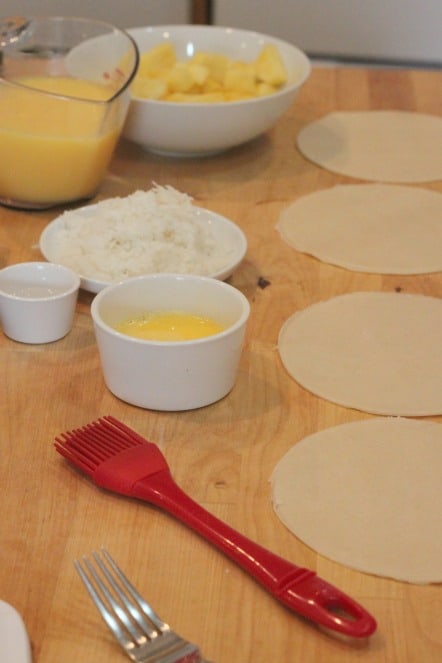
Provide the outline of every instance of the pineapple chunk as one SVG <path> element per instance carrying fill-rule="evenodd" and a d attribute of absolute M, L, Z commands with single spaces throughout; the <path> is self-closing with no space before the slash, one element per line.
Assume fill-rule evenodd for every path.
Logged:
<path fill-rule="evenodd" d="M 166 82 L 158 78 L 136 77 L 131 87 L 131 92 L 135 97 L 152 99 L 157 100 L 164 98 L 168 91 L 168 88 Z"/>
<path fill-rule="evenodd" d="M 232 90 L 226 90 L 224 93 L 224 101 L 240 101 L 248 99 L 256 98 L 256 94 L 248 94 L 244 92 Z"/>
<path fill-rule="evenodd" d="M 262 49 L 255 61 L 254 66 L 257 77 L 259 80 L 275 87 L 279 87 L 287 82 L 287 73 L 282 59 L 276 46 L 272 44 L 267 44 Z"/>
<path fill-rule="evenodd" d="M 195 84 L 199 86 L 204 86 L 209 77 L 209 71 L 208 67 L 200 64 L 190 63 L 186 66 L 188 66 L 189 72 Z"/>
<path fill-rule="evenodd" d="M 269 95 L 275 93 L 275 87 L 267 83 L 263 82 L 258 82 L 257 86 L 256 87 L 256 91 L 258 96 L 264 96 Z"/>
<path fill-rule="evenodd" d="M 253 66 L 245 63 L 235 62 L 226 71 L 224 79 L 224 86 L 227 91 L 232 91 L 246 95 L 252 95 L 256 94 L 256 85 L 255 74 Z"/>
<path fill-rule="evenodd" d="M 154 77 L 160 75 L 162 71 L 171 67 L 176 63 L 176 56 L 173 44 L 169 42 L 163 42 L 144 53 L 140 57 L 140 61 L 137 73 L 137 76 L 144 77 Z"/>
<path fill-rule="evenodd" d="M 181 102 L 194 103 L 213 103 L 222 102 L 226 100 L 224 94 L 221 92 L 213 92 L 191 93 L 185 93 L 175 92 L 167 95 L 166 99 L 169 101 Z"/>
<path fill-rule="evenodd" d="M 203 87 L 203 91 L 206 92 L 221 92 L 223 91 L 223 87 L 222 83 L 218 82 L 209 76 L 205 83 Z"/>
<path fill-rule="evenodd" d="M 139 68 L 131 88 L 133 95 L 140 98 L 161 99 L 172 101 L 213 103 L 223 101 L 234 101 L 273 94 L 282 84 L 287 83 L 287 75 L 282 59 L 276 46 L 269 44 L 264 46 L 254 62 L 235 61 L 226 55 L 212 52 L 198 51 L 189 59 L 178 61 L 173 44 L 165 41 L 141 55 Z"/>
<path fill-rule="evenodd" d="M 191 61 L 193 63 L 205 66 L 209 71 L 209 77 L 214 81 L 222 85 L 227 68 L 231 65 L 231 59 L 224 55 L 215 53 L 211 53 L 203 51 L 198 51 L 193 57 Z"/>
<path fill-rule="evenodd" d="M 166 75 L 166 80 L 169 92 L 182 92 L 182 93 L 191 91 L 195 82 L 187 64 L 183 62 L 176 62 Z"/>

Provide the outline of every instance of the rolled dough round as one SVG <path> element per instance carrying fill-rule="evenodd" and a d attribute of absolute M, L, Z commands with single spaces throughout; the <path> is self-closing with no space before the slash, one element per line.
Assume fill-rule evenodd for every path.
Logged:
<path fill-rule="evenodd" d="M 442 117 L 406 111 L 380 111 L 333 112 L 308 125 L 301 130 L 297 138 L 297 145 L 302 154 L 313 162 L 331 171 L 353 177 L 380 182 L 415 183 L 442 179 Z"/>
<path fill-rule="evenodd" d="M 279 353 L 285 368 L 296 381 L 311 392 L 332 402 L 375 414 L 413 416 L 442 415 L 442 300 L 434 297 L 400 293 L 358 292 L 338 296 L 326 301 L 314 304 L 294 314 L 282 326 L 278 340 Z"/>
<path fill-rule="evenodd" d="M 422 188 L 379 184 L 363 184 L 359 185 L 340 185 L 304 196 L 282 211 L 277 226 L 282 238 L 298 251 L 312 255 L 325 262 L 356 271 L 389 274 L 415 274 L 442 271 L 442 194 Z"/>
<path fill-rule="evenodd" d="M 347 423 L 318 432 L 300 441 L 281 458 L 271 476 L 273 506 L 277 515 L 290 531 L 321 555 L 359 571 L 413 583 L 434 583 L 442 581 L 442 520 L 440 507 L 442 503 L 442 425 L 433 422 L 388 418 L 375 418 L 370 420 Z"/>

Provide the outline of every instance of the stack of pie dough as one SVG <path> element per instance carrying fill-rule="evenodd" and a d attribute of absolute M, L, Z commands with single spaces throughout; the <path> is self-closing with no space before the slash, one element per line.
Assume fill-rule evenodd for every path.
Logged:
<path fill-rule="evenodd" d="M 278 347 L 282 363 L 291 376 L 309 391 L 332 402 L 379 416 L 323 430 L 297 443 L 277 464 L 271 478 L 274 509 L 281 520 L 295 535 L 322 555 L 358 570 L 414 583 L 442 582 L 442 428 L 438 423 L 406 418 L 442 415 L 442 299 L 396 292 L 354 292 L 314 304 L 288 318 L 279 333 Z M 442 179 L 442 118 L 415 113 L 388 111 L 332 113 L 304 128 L 297 137 L 298 149 L 310 160 L 330 171 L 372 181 L 366 184 L 340 185 L 302 197 L 282 212 L 277 227 L 282 239 L 299 251 L 340 267 L 357 271 L 387 274 L 417 274 L 442 270 L 442 195 L 428 189 L 404 185 Z"/>

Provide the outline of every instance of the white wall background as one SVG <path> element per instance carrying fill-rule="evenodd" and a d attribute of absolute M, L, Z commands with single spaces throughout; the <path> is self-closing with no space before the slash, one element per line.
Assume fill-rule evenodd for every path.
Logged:
<path fill-rule="evenodd" d="M 214 12 L 213 22 L 219 25 L 227 25 L 266 32 L 292 42 L 310 54 L 392 61 L 404 61 L 420 63 L 437 63 L 442 67 L 442 0 L 213 0 Z"/>
<path fill-rule="evenodd" d="M 72 15 L 86 17 L 91 17 L 109 22 L 121 28 L 126 28 L 138 25 L 181 23 L 189 23 L 191 0 L 0 0 L 0 16 L 15 16 Z"/>
<path fill-rule="evenodd" d="M 437 65 L 442 66 L 442 0 L 212 0 L 214 23 L 250 29 L 275 35 L 294 43 L 311 55 L 342 58 Z M 187 23 L 191 21 L 192 0 L 0 0 L 0 16 L 17 15 L 46 15 L 50 14 L 88 16 L 108 21 L 120 27 L 168 23 Z"/>

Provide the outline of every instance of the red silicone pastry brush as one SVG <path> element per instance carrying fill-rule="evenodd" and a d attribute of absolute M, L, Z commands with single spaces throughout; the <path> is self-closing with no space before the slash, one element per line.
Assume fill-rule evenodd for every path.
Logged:
<path fill-rule="evenodd" d="M 92 478 L 95 484 L 111 491 L 146 501 L 165 510 L 189 526 L 213 544 L 246 571 L 284 605 L 308 619 L 327 628 L 352 637 L 367 637 L 376 630 L 376 621 L 366 610 L 351 598 L 316 575 L 313 571 L 297 566 L 265 549 L 241 534 L 205 510 L 180 489 L 173 479 L 165 458 L 157 446 L 145 439 L 113 417 L 104 417 L 81 428 L 61 435 L 54 441 L 57 451 Z"/>

